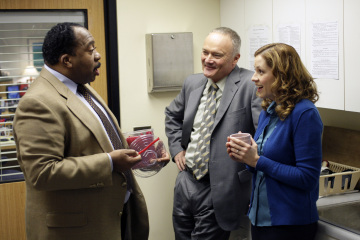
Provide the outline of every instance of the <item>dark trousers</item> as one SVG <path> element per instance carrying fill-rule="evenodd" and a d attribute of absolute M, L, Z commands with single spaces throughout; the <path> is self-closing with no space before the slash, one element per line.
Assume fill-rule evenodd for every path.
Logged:
<path fill-rule="evenodd" d="M 305 225 L 299 225 L 279 226 L 261 227 L 251 226 L 251 230 L 252 240 L 314 240 L 316 233 L 318 224 L 316 222 L 311 224 Z"/>
<path fill-rule="evenodd" d="M 174 193 L 173 218 L 173 223 L 176 240 L 198 240 L 202 239 L 211 240 L 226 240 L 229 238 L 230 232 L 221 229 L 216 220 L 211 197 L 211 192 L 209 176 L 205 176 L 204 179 L 198 181 L 193 176 L 191 172 L 187 171 L 183 171 L 178 174 L 176 181 Z"/>
<path fill-rule="evenodd" d="M 123 212 L 121 218 L 121 239 L 124 240 L 128 239 L 128 227 L 127 229 L 128 214 L 127 203 L 125 203 L 123 208 Z"/>

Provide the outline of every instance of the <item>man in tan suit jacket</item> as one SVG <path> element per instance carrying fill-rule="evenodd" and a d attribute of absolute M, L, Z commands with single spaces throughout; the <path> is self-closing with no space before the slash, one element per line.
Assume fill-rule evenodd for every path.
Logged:
<path fill-rule="evenodd" d="M 141 160 L 141 156 L 136 151 L 129 149 L 121 133 L 116 119 L 99 95 L 89 85 L 99 73 L 101 55 L 96 51 L 94 39 L 88 30 L 78 24 L 62 23 L 52 28 L 45 38 L 43 48 L 45 65 L 40 74 L 20 101 L 14 118 L 14 134 L 17 148 L 18 160 L 24 173 L 27 191 L 26 202 L 26 224 L 27 240 L 72 240 L 93 240 L 148 239 L 149 226 L 147 209 L 144 197 L 132 173 L 132 191 L 127 190 L 127 179 L 124 173 Z M 102 107 L 120 138 L 125 149 L 114 149 L 104 128 L 96 113 L 91 110 L 76 90 L 78 84 L 83 84 L 94 100 Z M 126 222 L 124 216 L 126 211 Z"/>

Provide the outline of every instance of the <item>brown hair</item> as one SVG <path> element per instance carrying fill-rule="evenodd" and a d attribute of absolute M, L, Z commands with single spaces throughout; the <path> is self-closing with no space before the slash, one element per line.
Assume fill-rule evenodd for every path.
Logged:
<path fill-rule="evenodd" d="M 317 92 L 316 85 L 312 77 L 303 64 L 296 50 L 291 46 L 281 43 L 272 43 L 259 48 L 254 55 L 255 57 L 259 55 L 264 59 L 266 63 L 272 70 L 275 80 L 272 86 L 271 90 L 274 95 L 277 105 L 275 110 L 281 120 L 283 120 L 291 113 L 294 108 L 296 103 L 303 99 L 308 99 L 314 103 L 318 100 L 319 96 Z M 264 99 L 262 103 L 262 107 L 265 111 L 273 100 L 270 99 Z"/>

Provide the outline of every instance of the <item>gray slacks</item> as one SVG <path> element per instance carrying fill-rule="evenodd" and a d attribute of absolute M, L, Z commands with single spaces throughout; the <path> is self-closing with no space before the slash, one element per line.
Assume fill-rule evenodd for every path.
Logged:
<path fill-rule="evenodd" d="M 208 175 L 200 180 L 196 180 L 188 169 L 179 173 L 176 180 L 174 192 L 173 217 L 173 224 L 176 240 L 227 240 L 231 232 L 221 229 L 216 220 L 211 195 L 210 179 Z"/>

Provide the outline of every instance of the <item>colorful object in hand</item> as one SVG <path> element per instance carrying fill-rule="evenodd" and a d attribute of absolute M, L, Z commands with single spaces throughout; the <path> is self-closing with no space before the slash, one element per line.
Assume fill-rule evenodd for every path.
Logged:
<path fill-rule="evenodd" d="M 144 130 L 136 131 L 128 133 L 124 133 L 126 140 L 129 145 L 129 148 L 136 150 L 141 156 L 142 160 L 134 166 L 132 168 L 134 174 L 140 177 L 147 177 L 152 176 L 159 172 L 165 164 L 164 162 L 158 162 L 157 159 L 162 158 L 166 154 L 166 150 L 164 145 L 160 138 L 154 136 L 153 131 Z"/>

